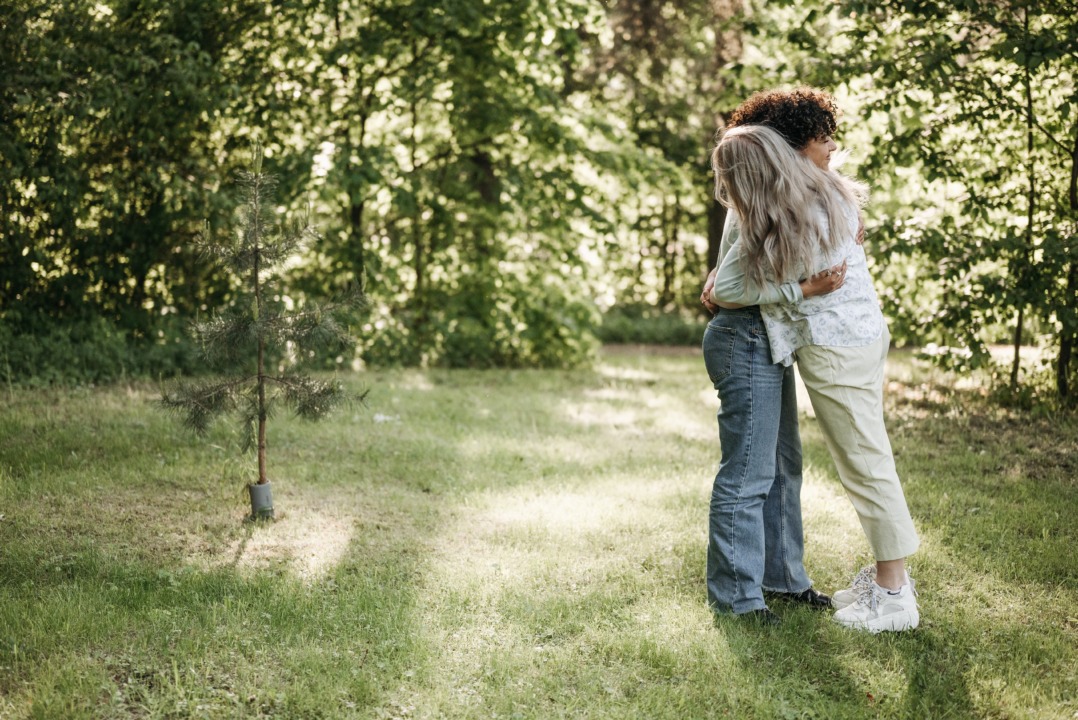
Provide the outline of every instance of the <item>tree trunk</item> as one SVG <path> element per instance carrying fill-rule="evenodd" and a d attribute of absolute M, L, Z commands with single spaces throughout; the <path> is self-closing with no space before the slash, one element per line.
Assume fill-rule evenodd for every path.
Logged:
<path fill-rule="evenodd" d="M 727 209 L 717 200 L 713 199 L 708 209 L 708 238 L 707 265 L 708 270 L 716 267 L 721 245 L 722 235 L 727 215 Z"/>
<path fill-rule="evenodd" d="M 349 173 L 349 179 L 346 188 L 349 198 L 348 213 L 348 238 L 344 256 L 351 259 L 351 268 L 356 285 L 361 291 L 366 287 L 364 236 L 363 231 L 366 192 L 363 181 L 352 181 L 359 173 Z M 364 74 L 360 66 L 353 89 L 359 89 L 360 102 L 356 114 L 356 124 L 358 128 L 358 138 L 353 145 L 351 132 L 352 122 L 343 123 L 343 147 L 347 150 L 356 150 L 353 154 L 360 158 L 365 158 L 364 148 L 366 125 L 369 118 L 369 105 L 370 93 L 363 92 Z M 335 1 L 330 4 L 334 23 L 334 33 L 338 46 L 344 42 L 340 3 Z M 343 86 L 347 87 L 351 85 L 351 74 L 346 61 L 342 57 L 337 64 Z M 326 103 L 328 114 L 333 116 L 332 105 L 333 93 L 326 93 Z"/>
<path fill-rule="evenodd" d="M 257 358 L 257 377 L 256 381 L 258 404 L 257 452 L 258 464 L 258 484 L 262 485 L 268 482 L 266 467 L 266 429 L 267 417 L 265 384 L 266 380 L 265 369 L 265 341 L 262 330 L 258 327 Z M 261 323 L 263 316 L 263 307 L 262 288 L 260 280 L 261 252 L 261 210 L 258 201 L 261 187 L 256 187 L 254 194 L 256 204 L 253 210 L 253 236 L 252 240 L 253 268 L 253 281 L 255 296 L 256 323 Z M 260 186 L 262 178 L 261 171 L 261 158 L 258 159 L 255 182 Z"/>
<path fill-rule="evenodd" d="M 265 384 L 264 357 L 264 340 L 259 337 L 258 346 L 258 375 L 257 379 L 258 403 L 257 455 L 258 459 L 258 484 L 264 484 L 268 482 L 266 466 L 266 432 L 267 418 Z"/>
<path fill-rule="evenodd" d="M 1024 317 L 1024 305 L 1019 305 L 1014 334 L 1013 345 L 1014 352 L 1010 377 L 1010 387 L 1012 392 L 1017 391 L 1020 365 L 1020 351 L 1022 340 Z"/>
<path fill-rule="evenodd" d="M 676 260 L 675 256 L 676 248 L 675 243 L 677 220 L 677 207 L 671 210 L 667 200 L 664 196 L 661 220 L 658 247 L 660 258 L 660 270 L 662 278 L 662 286 L 659 299 L 659 306 L 664 309 L 673 302 L 673 271 Z"/>
<path fill-rule="evenodd" d="M 347 254 L 352 260 L 352 269 L 356 284 L 361 290 L 366 286 L 364 236 L 363 229 L 366 193 L 363 181 L 359 181 L 355 186 L 349 188 L 350 205 L 348 218 L 349 222 L 348 249 Z M 359 136 L 355 147 L 357 156 L 361 158 L 365 156 L 364 150 L 366 123 L 368 118 L 365 107 L 358 117 L 358 130 Z M 352 147 L 351 142 L 346 147 Z"/>
<path fill-rule="evenodd" d="M 1078 296 L 1078 265 L 1072 262 L 1069 268 L 1066 295 L 1066 299 L 1069 306 L 1065 309 L 1063 327 L 1061 331 L 1059 355 L 1057 359 L 1056 375 L 1058 395 L 1065 406 L 1071 407 L 1075 405 L 1075 398 L 1070 394 L 1069 385 L 1070 364 L 1072 360 L 1078 328 L 1074 328 L 1075 300 Z"/>
<path fill-rule="evenodd" d="M 1025 303 L 1022 293 L 1025 278 L 1029 272 L 1033 243 L 1033 228 L 1036 205 L 1036 181 L 1034 152 L 1034 132 L 1035 126 L 1032 93 L 1032 82 L 1030 65 L 1027 58 L 1025 65 L 1024 79 L 1026 102 L 1028 181 L 1027 223 L 1022 261 L 1017 273 L 1018 297 L 1018 313 L 1014 337 L 1014 357 L 1011 371 L 1010 384 L 1012 392 L 1017 391 L 1020 363 L 1020 351 L 1022 338 Z M 1025 35 L 1029 37 L 1029 12 L 1028 7 L 1025 12 Z"/>
<path fill-rule="evenodd" d="M 415 275 L 414 298 L 421 309 L 426 305 L 423 298 L 424 290 L 426 251 L 424 244 L 420 225 L 419 192 L 420 188 L 417 156 L 418 152 L 417 134 L 418 130 L 418 104 L 414 98 L 410 104 L 410 111 L 412 122 L 410 136 L 411 190 L 413 194 L 415 211 L 411 219 L 411 231 L 413 246 L 413 268 Z M 413 53 L 417 52 L 413 41 Z"/>
<path fill-rule="evenodd" d="M 1070 367 L 1074 354 L 1075 347 L 1078 342 L 1078 265 L 1072 260 L 1069 265 L 1065 303 L 1062 314 L 1062 327 L 1060 335 L 1060 349 L 1056 367 L 1057 389 L 1061 400 L 1065 406 L 1072 407 L 1078 402 L 1078 398 L 1071 394 L 1069 386 Z M 1071 154 L 1072 164 L 1068 196 L 1072 219 L 1078 219 L 1078 133 L 1075 133 L 1075 142 Z"/>

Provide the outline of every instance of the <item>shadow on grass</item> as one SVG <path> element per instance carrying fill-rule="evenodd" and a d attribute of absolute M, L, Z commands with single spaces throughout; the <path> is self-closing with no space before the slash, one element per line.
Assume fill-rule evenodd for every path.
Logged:
<path fill-rule="evenodd" d="M 105 716 L 322 717 L 380 705 L 422 653 L 416 646 L 416 580 L 425 561 L 419 542 L 436 508 L 417 490 L 407 511 L 396 507 L 401 495 L 390 490 L 366 494 L 370 515 L 393 519 L 376 523 L 359 516 L 346 528 L 353 539 L 333 565 L 305 581 L 295 575 L 289 553 L 253 568 L 239 563 L 255 533 L 273 533 L 273 526 L 242 523 L 241 498 L 203 470 L 214 463 L 203 458 L 189 466 L 158 461 L 156 444 L 143 448 L 141 434 L 124 434 L 130 408 L 107 406 L 76 395 L 43 423 L 24 416 L 21 444 L 0 447 L 0 717 L 96 718 Z M 90 426 L 110 429 L 108 452 L 84 452 L 100 445 Z M 331 483 L 305 490 L 314 504 Z M 282 432 L 285 442 L 301 443 L 303 430 Z M 331 492 L 326 499 L 331 506 L 341 498 Z M 70 460 L 67 447 L 82 457 Z M 279 466 L 289 467 L 285 451 Z"/>
<path fill-rule="evenodd" d="M 93 546 L 93 539 L 66 546 L 60 555 L 54 539 L 50 548 L 8 545 L 9 536 L 0 538 L 6 549 L 0 564 L 0 683 L 11 716 L 75 717 L 184 715 L 193 706 L 212 716 L 261 715 L 316 718 L 348 707 L 378 706 L 414 660 L 414 580 L 423 559 L 400 534 L 354 547 L 333 572 L 310 585 L 299 582 L 282 566 L 248 573 L 226 568 L 202 569 L 165 560 L 159 563 L 119 561 Z M 402 534 L 416 533 L 415 527 L 401 527 Z"/>

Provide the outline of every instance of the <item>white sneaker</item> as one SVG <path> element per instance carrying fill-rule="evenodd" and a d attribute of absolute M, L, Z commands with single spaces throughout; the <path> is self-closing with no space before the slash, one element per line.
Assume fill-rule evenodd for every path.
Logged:
<path fill-rule="evenodd" d="M 874 564 L 866 566 L 859 571 L 852 582 L 850 587 L 836 591 L 832 595 L 832 604 L 836 609 L 841 609 L 853 604 L 864 589 L 872 584 L 876 576 L 876 567 Z"/>
<path fill-rule="evenodd" d="M 887 631 L 899 632 L 916 628 L 919 623 L 919 612 L 912 584 L 908 582 L 897 591 L 888 590 L 871 581 L 869 585 L 863 589 L 854 603 L 837 611 L 833 617 L 834 621 L 849 628 L 868 631 L 872 633 Z"/>
<path fill-rule="evenodd" d="M 850 587 L 836 591 L 832 595 L 832 606 L 839 610 L 854 603 L 864 589 L 872 584 L 876 577 L 877 570 L 875 565 L 867 565 L 859 571 L 852 582 Z M 916 596 L 916 584 L 907 572 L 906 580 Z"/>

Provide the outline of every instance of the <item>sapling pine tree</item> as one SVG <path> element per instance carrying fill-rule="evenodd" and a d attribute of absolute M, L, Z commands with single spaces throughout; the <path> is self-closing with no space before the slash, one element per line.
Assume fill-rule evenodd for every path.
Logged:
<path fill-rule="evenodd" d="M 163 406 L 181 414 L 185 425 L 203 436 L 215 418 L 224 413 L 237 413 L 243 425 L 244 452 L 257 449 L 258 481 L 250 485 L 253 518 L 274 516 L 267 470 L 267 422 L 280 402 L 294 410 L 299 417 L 312 420 L 321 418 L 347 397 L 339 380 L 317 380 L 301 372 L 304 363 L 319 349 L 347 346 L 349 339 L 336 315 L 345 306 L 359 304 L 358 294 L 332 306 L 308 304 L 301 308 L 287 308 L 275 270 L 306 241 L 315 236 L 307 215 L 298 222 L 277 222 L 272 204 L 275 177 L 263 171 L 263 151 L 256 145 L 251 170 L 241 172 L 242 202 L 237 233 L 217 238 L 208 229 L 199 237 L 203 251 L 229 268 L 238 279 L 239 298 L 194 328 L 207 362 L 224 362 L 227 367 L 244 368 L 212 381 L 183 383 L 162 395 Z"/>

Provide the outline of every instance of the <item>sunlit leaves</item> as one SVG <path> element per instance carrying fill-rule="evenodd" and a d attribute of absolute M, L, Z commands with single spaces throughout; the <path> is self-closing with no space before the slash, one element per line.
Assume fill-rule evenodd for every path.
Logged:
<path fill-rule="evenodd" d="M 1072 342 L 1078 329 L 1071 321 L 1078 299 L 1067 281 L 1075 262 L 1073 232 L 1077 208 L 1066 201 L 1068 179 L 1076 161 L 1072 139 L 1078 131 L 1071 116 L 1075 97 L 1073 64 L 1061 60 L 1072 51 L 1078 25 L 1073 10 L 1059 3 L 1031 4 L 971 1 L 959 4 L 911 3 L 844 3 L 854 20 L 851 32 L 863 41 L 841 59 L 850 67 L 862 63 L 874 82 L 866 96 L 868 113 L 886 117 L 891 141 L 875 144 L 865 166 L 888 184 L 895 167 L 912 166 L 922 180 L 910 206 L 897 209 L 897 213 L 930 213 L 935 222 L 909 225 L 901 216 L 887 219 L 880 228 L 886 251 L 908 255 L 941 271 L 917 276 L 913 284 L 924 289 L 938 281 L 944 289 L 940 305 L 928 306 L 916 321 L 921 335 L 972 347 L 977 358 L 987 340 L 1000 340 L 1000 328 L 1012 323 L 1024 307 L 1040 332 L 1053 335 L 1061 347 Z"/>

